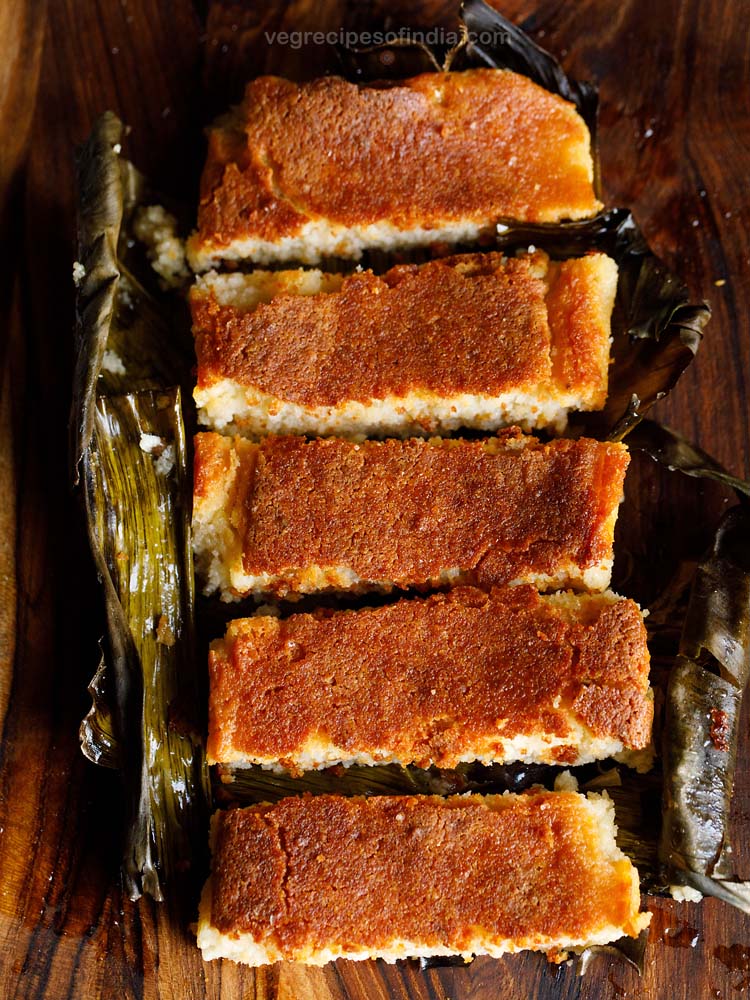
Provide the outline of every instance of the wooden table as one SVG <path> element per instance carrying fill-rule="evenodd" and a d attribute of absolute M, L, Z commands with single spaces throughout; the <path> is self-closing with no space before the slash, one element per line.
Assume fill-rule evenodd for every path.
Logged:
<path fill-rule="evenodd" d="M 195 124 L 210 112 L 200 79 L 203 45 L 217 58 L 233 59 L 238 36 L 250 53 L 252 71 L 313 75 L 325 68 L 332 54 L 321 45 L 295 51 L 265 44 L 262 30 L 331 28 L 344 23 L 453 24 L 456 5 L 435 0 L 354 6 L 335 1 L 235 5 L 237 30 L 205 23 L 205 4 L 186 0 L 5 0 L 0 7 L 0 179 L 0 230 L 7 252 L 1 278 L 3 383 L 0 401 L 0 718 L 4 718 L 0 762 L 0 977 L 5 997 L 204 998 L 482 998 L 729 997 L 750 987 L 750 919 L 714 901 L 680 907 L 655 901 L 648 967 L 643 980 L 628 968 L 599 961 L 584 979 L 535 955 L 477 961 L 468 968 L 421 971 L 409 966 L 341 962 L 318 971 L 282 966 L 254 974 L 227 963 L 203 964 L 181 916 L 146 899 L 134 905 L 123 899 L 116 882 L 121 804 L 115 777 L 86 763 L 78 749 L 77 726 L 87 707 L 86 684 L 95 666 L 103 613 L 76 499 L 67 488 L 67 414 L 70 396 L 73 301 L 73 151 L 103 108 L 112 108 L 134 127 L 127 147 L 132 158 L 166 188 L 191 195 L 195 178 L 184 170 L 201 140 Z M 501 8 L 561 58 L 569 72 L 601 83 L 601 156 L 607 203 L 631 206 L 654 247 L 715 310 L 708 336 L 697 361 L 656 416 L 686 433 L 737 474 L 749 474 L 748 381 L 750 370 L 750 190 L 750 42 L 745 5 L 727 0 L 577 0 L 508 0 Z M 750 832 L 750 786 L 746 746 L 742 749 L 736 811 L 739 835 Z M 740 873 L 750 874 L 750 852 L 737 835 Z"/>

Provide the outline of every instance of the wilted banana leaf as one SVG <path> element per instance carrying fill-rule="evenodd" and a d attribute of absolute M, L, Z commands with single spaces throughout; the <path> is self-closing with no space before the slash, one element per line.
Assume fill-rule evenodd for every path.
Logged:
<path fill-rule="evenodd" d="M 620 825 L 619 844 L 637 865 L 647 892 L 666 893 L 670 885 L 687 884 L 744 908 L 749 898 L 745 884 L 733 881 L 731 864 L 725 868 L 730 880 L 719 880 L 720 866 L 711 876 L 693 869 L 688 881 L 678 870 L 679 865 L 664 862 L 673 847 L 677 857 L 717 858 L 727 839 L 738 733 L 737 720 L 748 672 L 748 612 L 750 593 L 748 484 L 727 473 L 713 458 L 668 429 L 646 418 L 627 438 L 634 456 L 635 488 L 652 494 L 653 505 L 667 502 L 671 510 L 677 496 L 686 496 L 687 479 L 679 490 L 681 475 L 704 480 L 701 504 L 682 502 L 682 519 L 689 518 L 692 511 L 721 510 L 733 489 L 743 502 L 732 510 L 719 527 L 711 558 L 701 558 L 704 530 L 691 531 L 686 524 L 678 525 L 661 550 L 658 544 L 659 525 L 654 524 L 654 509 L 646 506 L 630 529 L 640 524 L 641 541 L 635 563 L 625 558 L 625 593 L 644 593 L 643 551 L 653 552 L 662 581 L 655 592 L 647 583 L 649 615 L 646 620 L 652 661 L 652 683 L 666 701 L 666 726 L 656 726 L 655 732 L 663 735 L 663 752 L 654 774 L 636 777 L 623 803 L 620 789 L 611 789 Z M 626 504 L 622 512 L 623 525 L 628 523 L 633 510 Z M 665 581 L 661 561 L 665 558 L 672 570 Z M 639 452 L 650 456 L 658 465 L 637 458 Z M 618 557 L 626 556 L 621 539 Z"/>
<path fill-rule="evenodd" d="M 243 767 L 218 766 L 214 793 L 215 802 L 228 801 L 249 804 L 261 802 L 272 802 L 291 795 L 336 793 L 351 795 L 449 794 L 453 791 L 465 790 L 465 786 L 459 788 L 460 779 L 446 779 L 436 767 L 426 770 L 410 766 L 388 765 L 373 767 L 355 765 L 350 767 L 335 767 L 306 773 L 297 777 L 270 771 L 259 766 Z"/>
<path fill-rule="evenodd" d="M 628 432 L 628 445 L 631 450 L 636 449 L 643 451 L 672 471 L 678 471 L 687 476 L 712 480 L 733 489 L 741 499 L 750 497 L 750 483 L 732 475 L 704 451 L 676 432 L 654 421 L 646 419 L 642 421 L 636 429 Z"/>
<path fill-rule="evenodd" d="M 141 266 L 142 249 L 132 235 L 131 226 L 137 208 L 156 199 L 151 193 L 145 179 L 130 162 L 120 155 L 125 129 L 118 117 L 108 110 L 97 120 L 90 136 L 78 152 L 77 173 L 79 196 L 77 225 L 78 229 L 76 355 L 70 428 L 74 483 L 78 483 L 80 464 L 92 434 L 97 395 L 180 384 L 186 387 L 194 358 L 188 324 L 180 314 L 182 304 L 161 294 L 152 269 Z"/>
<path fill-rule="evenodd" d="M 346 767 L 340 765 L 306 773 L 296 777 L 257 766 L 237 767 L 221 765 L 216 768 L 216 800 L 227 799 L 244 804 L 275 800 L 289 795 L 341 793 L 352 795 L 428 794 L 449 795 L 478 791 L 486 793 L 519 792 L 536 784 L 545 784 L 552 788 L 561 768 L 523 763 L 486 765 L 466 763 L 451 769 L 442 769 L 434 766 L 427 768 L 391 764 L 375 766 L 357 765 Z"/>
<path fill-rule="evenodd" d="M 127 791 L 128 821 L 123 869 L 126 891 L 134 900 L 143 892 L 162 900 L 164 884 L 189 865 L 205 840 L 207 776 L 202 743 L 201 695 L 195 656 L 193 621 L 194 585 L 190 532 L 190 482 L 179 389 L 98 398 L 92 412 L 92 439 L 83 456 L 84 486 L 90 541 L 96 565 L 104 586 L 115 706 L 111 736 L 117 735 L 118 757 Z M 89 758 L 111 752 L 110 740 L 100 741 L 90 726 L 86 751 Z M 101 666 L 94 681 L 98 688 L 104 683 Z"/>
<path fill-rule="evenodd" d="M 742 696 L 750 674 L 750 508 L 745 503 L 730 510 L 719 526 L 711 552 L 697 569 L 678 656 L 669 684 L 665 733 L 664 819 L 659 854 L 673 883 L 687 885 L 705 894 L 715 895 L 750 913 L 750 882 L 739 881 L 734 875 L 729 825 Z"/>

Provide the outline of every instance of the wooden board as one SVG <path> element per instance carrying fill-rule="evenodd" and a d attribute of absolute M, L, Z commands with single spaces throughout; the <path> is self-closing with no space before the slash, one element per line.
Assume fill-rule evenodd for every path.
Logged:
<path fill-rule="evenodd" d="M 121 805 L 116 776 L 87 764 L 78 749 L 77 724 L 87 708 L 86 685 L 96 665 L 103 613 L 76 498 L 67 487 L 67 414 L 70 396 L 73 301 L 73 151 L 103 108 L 111 107 L 134 127 L 127 151 L 161 186 L 189 196 L 195 179 L 180 167 L 197 155 L 202 122 L 219 100 L 215 75 L 200 79 L 203 45 L 239 76 L 238 50 L 251 71 L 312 75 L 330 65 L 331 50 L 315 44 L 298 49 L 266 42 L 265 31 L 454 23 L 455 4 L 431 0 L 348 6 L 344 1 L 238 4 L 229 19 L 205 22 L 205 4 L 186 0 L 5 0 L 0 7 L 0 235 L 8 252 L 0 280 L 2 391 L 0 398 L 0 718 L 0 981 L 3 997 L 66 998 L 338 998 L 502 998 L 729 997 L 750 987 L 750 919 L 710 899 L 699 906 L 655 903 L 648 968 L 641 981 L 632 970 L 600 960 L 584 979 L 535 955 L 477 961 L 469 967 L 420 971 L 413 966 L 342 962 L 317 971 L 285 965 L 256 973 L 225 963 L 203 964 L 186 925 L 193 915 L 145 900 L 133 905 L 121 897 L 117 877 Z M 714 309 L 714 318 L 698 360 L 658 413 L 740 475 L 749 475 L 748 378 L 750 371 L 750 193 L 749 42 L 744 5 L 718 0 L 582 0 L 564 5 L 550 0 L 508 0 L 501 8 L 561 58 L 569 72 L 601 83 L 601 165 L 608 203 L 630 205 L 655 248 Z M 741 752 L 736 814 L 738 870 L 750 876 L 750 784 L 747 745 Z M 679 517 L 676 504 L 663 510 L 665 521 Z"/>

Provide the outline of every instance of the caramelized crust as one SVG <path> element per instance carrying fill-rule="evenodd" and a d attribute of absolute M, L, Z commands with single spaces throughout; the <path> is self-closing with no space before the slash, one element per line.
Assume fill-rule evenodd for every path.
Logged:
<path fill-rule="evenodd" d="M 319 574 L 335 570 L 340 580 L 334 589 L 419 586 L 451 581 L 485 585 L 534 581 L 544 588 L 571 585 L 602 590 L 609 582 L 614 524 L 629 457 L 624 446 L 585 439 L 562 439 L 546 444 L 510 431 L 486 441 L 416 439 L 355 444 L 340 439 L 310 440 L 291 436 L 266 438 L 260 445 L 207 433 L 196 436 L 194 525 L 196 552 L 204 573 L 212 558 L 216 577 L 228 576 L 232 592 L 268 591 L 280 594 L 326 589 Z M 205 541 L 217 516 L 225 526 L 222 538 Z"/>
<path fill-rule="evenodd" d="M 202 178 L 197 233 L 190 246 L 194 257 L 204 254 L 220 255 L 238 241 L 253 239 L 272 243 L 299 235 L 307 223 L 322 219 L 339 227 L 368 226 L 385 222 L 402 231 L 435 228 L 466 220 L 489 228 L 502 218 L 544 223 L 593 215 L 601 207 L 594 195 L 589 133 L 574 106 L 520 75 L 505 70 L 478 69 L 457 73 L 427 73 L 409 80 L 363 87 L 332 76 L 300 84 L 274 77 L 259 77 L 248 84 L 242 106 L 210 133 L 207 160 Z"/>
<path fill-rule="evenodd" d="M 578 393 L 587 400 L 587 409 L 601 409 L 606 402 L 610 323 L 617 281 L 615 263 L 604 254 L 590 254 L 582 258 L 550 263 L 546 303 L 552 342 L 552 380 L 558 391 Z M 606 347 L 603 333 L 606 329 Z"/>
<path fill-rule="evenodd" d="M 403 957 L 408 954 L 495 953 L 531 948 L 552 952 L 627 935 L 636 936 L 650 918 L 640 913 L 637 874 L 629 860 L 615 847 L 608 801 L 567 792 L 537 792 L 520 795 L 437 798 L 426 796 L 355 798 L 328 796 L 286 798 L 278 803 L 219 813 L 214 820 L 214 861 L 210 894 L 202 906 L 199 942 L 204 949 L 217 932 L 232 946 L 249 945 L 244 958 L 257 965 L 281 959 L 321 963 L 341 955 L 349 957 Z"/>
<path fill-rule="evenodd" d="M 447 396 L 463 393 L 492 396 L 513 390 L 534 392 L 542 397 L 574 396 L 580 407 L 603 405 L 606 395 L 614 264 L 601 253 L 552 265 L 542 252 L 507 260 L 499 252 L 455 256 L 421 265 L 400 265 L 379 276 L 367 270 L 346 277 L 337 291 L 309 295 L 281 294 L 250 309 L 218 299 L 210 284 L 194 287 L 190 299 L 198 362 L 198 390 L 205 389 L 223 379 L 305 407 L 337 406 L 349 401 L 368 402 L 425 390 Z M 279 272 L 282 289 L 284 273 L 293 278 L 299 272 Z"/>
<path fill-rule="evenodd" d="M 301 614 L 284 619 L 262 616 L 231 622 L 225 638 L 211 644 L 208 758 L 211 763 L 279 763 L 293 772 L 315 764 L 315 753 L 331 747 L 350 763 L 366 754 L 377 760 L 453 767 L 463 760 L 489 756 L 498 761 L 514 759 L 505 755 L 501 741 L 529 737 L 528 747 L 542 737 L 557 740 L 545 762 L 578 757 L 591 737 L 612 740 L 631 750 L 648 746 L 653 709 L 648 682 L 649 659 L 644 624 L 638 607 L 631 600 L 586 596 L 547 600 L 526 586 L 487 592 L 462 587 L 426 599 L 402 600 L 384 607 L 319 615 Z"/>

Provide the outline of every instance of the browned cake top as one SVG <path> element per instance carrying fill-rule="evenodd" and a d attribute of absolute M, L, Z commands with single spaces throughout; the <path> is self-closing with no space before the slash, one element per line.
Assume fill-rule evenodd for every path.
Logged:
<path fill-rule="evenodd" d="M 548 317 L 548 259 L 540 253 L 507 260 L 498 252 L 457 256 L 421 265 L 400 265 L 379 276 L 368 270 L 346 277 L 339 291 L 310 295 L 281 294 L 249 311 L 219 302 L 213 292 L 190 295 L 198 365 L 198 387 L 206 387 L 220 379 L 228 379 L 303 406 L 334 406 L 350 400 L 366 402 L 426 389 L 445 396 L 460 393 L 496 395 L 508 390 L 553 390 L 552 351 L 556 359 L 555 387 L 574 392 L 595 383 L 605 392 L 608 324 L 597 323 L 599 289 L 596 275 L 589 278 L 587 260 L 573 260 L 549 267 L 550 294 L 555 314 Z M 578 297 L 571 307 L 565 297 L 574 286 Z M 574 368 L 567 353 L 574 353 Z"/>
<path fill-rule="evenodd" d="M 332 76 L 300 85 L 277 77 L 260 77 L 247 85 L 244 101 L 235 118 L 212 131 L 202 182 L 198 220 L 199 240 L 222 246 L 246 237 L 272 241 L 297 233 L 311 219 L 323 218 L 345 226 L 364 225 L 386 220 L 403 229 L 467 219 L 488 223 L 504 218 L 543 222 L 595 214 L 599 206 L 593 193 L 588 129 L 572 105 L 522 76 L 503 70 L 479 69 L 458 73 L 430 73 L 396 83 L 362 87 Z"/>
<path fill-rule="evenodd" d="M 648 696 L 649 659 L 642 616 L 634 602 L 583 598 L 576 606 L 561 606 L 541 598 L 533 587 L 527 586 L 485 592 L 463 587 L 423 600 L 402 600 L 385 607 L 321 615 L 299 614 L 288 618 L 258 617 L 231 622 L 225 640 L 214 643 L 210 655 L 209 759 L 228 762 L 232 753 L 279 760 L 294 770 L 294 759 L 311 739 L 323 740 L 353 754 L 381 750 L 403 761 L 451 767 L 490 736 L 510 738 L 547 732 L 564 738 L 570 732 L 569 713 L 599 737 L 616 738 L 632 749 L 648 745 L 653 705 Z M 572 750 L 562 746 L 560 760 Z"/>
<path fill-rule="evenodd" d="M 364 580 L 410 586 L 435 580 L 446 570 L 458 568 L 469 583 L 498 584 L 537 574 L 554 574 L 571 562 L 580 567 L 593 567 L 611 557 L 611 519 L 621 498 L 628 455 L 624 446 L 584 439 L 562 439 L 546 444 L 512 431 L 499 435 L 496 453 L 480 441 L 447 441 L 435 444 L 418 439 L 354 444 L 337 438 L 308 440 L 294 436 L 268 437 L 257 447 L 239 438 L 230 443 L 211 433 L 196 436 L 195 490 L 197 500 L 222 486 L 229 450 L 235 448 L 241 465 L 232 502 L 242 543 L 244 571 L 248 574 L 275 574 L 306 567 L 347 567 Z"/>
<path fill-rule="evenodd" d="M 532 942 L 540 937 L 582 939 L 609 925 L 631 932 L 638 927 L 638 897 L 629 860 L 607 858 L 602 850 L 596 818 L 580 795 L 569 793 L 534 793 L 516 796 L 342 798 L 334 796 L 288 798 L 275 805 L 229 811 L 218 816 L 213 865 L 211 924 L 224 934 L 247 933 L 289 955 L 334 945 L 355 950 L 384 950 L 397 939 L 470 951 L 473 938 Z"/>
<path fill-rule="evenodd" d="M 462 392 L 496 394 L 508 389 L 550 382 L 550 333 L 546 314 L 544 281 L 533 275 L 529 258 L 504 262 L 500 252 L 432 262 L 424 266 L 401 265 L 379 277 L 369 270 L 346 277 L 339 292 L 311 296 L 283 294 L 249 312 L 219 304 L 213 296 L 193 296 L 191 302 L 198 360 L 198 385 L 203 386 L 218 378 L 228 378 L 304 406 L 334 406 L 346 400 L 366 401 L 426 388 L 446 395 Z"/>

